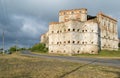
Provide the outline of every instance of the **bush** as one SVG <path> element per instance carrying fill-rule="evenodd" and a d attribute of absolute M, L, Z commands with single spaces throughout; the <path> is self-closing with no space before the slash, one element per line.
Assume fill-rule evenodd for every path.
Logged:
<path fill-rule="evenodd" d="M 46 48 L 46 45 L 42 43 L 37 43 L 39 44 L 35 44 L 31 49 L 31 51 L 37 51 L 45 53 L 48 52 L 48 48 Z"/>
<path fill-rule="evenodd" d="M 16 46 L 11 46 L 13 47 L 10 47 L 9 51 L 11 52 L 15 52 L 16 50 Z"/>

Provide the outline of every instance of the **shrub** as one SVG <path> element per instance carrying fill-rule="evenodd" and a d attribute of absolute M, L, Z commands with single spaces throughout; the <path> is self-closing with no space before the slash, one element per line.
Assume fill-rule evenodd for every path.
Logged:
<path fill-rule="evenodd" d="M 44 52 L 44 53 L 48 51 L 48 48 L 46 48 L 46 45 L 42 43 L 37 43 L 39 44 L 35 44 L 31 49 L 31 51 L 35 51 Z"/>
<path fill-rule="evenodd" d="M 15 52 L 17 50 L 16 46 L 11 46 L 13 47 L 10 47 L 9 51 L 11 52 Z"/>

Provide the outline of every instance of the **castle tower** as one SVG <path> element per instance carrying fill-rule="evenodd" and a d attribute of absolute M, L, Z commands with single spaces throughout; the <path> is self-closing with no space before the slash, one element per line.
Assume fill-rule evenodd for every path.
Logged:
<path fill-rule="evenodd" d="M 83 8 L 81 10 L 81 21 L 85 22 L 86 20 L 87 22 L 87 9 Z"/>
<path fill-rule="evenodd" d="M 70 20 L 76 20 L 84 22 L 87 21 L 87 9 L 83 8 L 82 9 L 78 9 L 70 10 L 61 10 L 59 13 L 59 22 L 66 22 Z"/>

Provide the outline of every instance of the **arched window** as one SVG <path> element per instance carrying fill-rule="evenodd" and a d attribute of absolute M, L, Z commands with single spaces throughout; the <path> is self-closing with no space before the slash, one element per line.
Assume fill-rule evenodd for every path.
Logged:
<path fill-rule="evenodd" d="M 59 33 L 59 31 L 56 32 Z"/>
<path fill-rule="evenodd" d="M 79 44 L 79 40 L 77 43 Z"/>
<path fill-rule="evenodd" d="M 87 30 L 86 31 L 87 33 Z"/>
<path fill-rule="evenodd" d="M 79 32 L 79 29 L 76 30 Z"/>

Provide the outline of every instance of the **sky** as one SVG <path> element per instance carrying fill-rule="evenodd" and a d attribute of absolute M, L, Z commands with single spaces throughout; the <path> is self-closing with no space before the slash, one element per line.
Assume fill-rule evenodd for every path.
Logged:
<path fill-rule="evenodd" d="M 101 11 L 106 14 L 118 20 L 118 29 L 120 29 L 120 4 L 120 0 L 0 0 L 0 48 L 2 48 L 2 35 L 4 31 L 5 43 L 5 48 L 8 48 L 17 44 L 20 47 L 30 47 L 35 44 L 40 42 L 40 35 L 48 31 L 48 27 L 49 23 L 54 21 L 58 21 L 58 12 L 61 10 L 73 9 L 86 8 L 88 9 L 88 14 L 91 15 L 95 16 L 97 13 Z M 120 30 L 118 30 L 119 36 L 120 38 Z"/>

